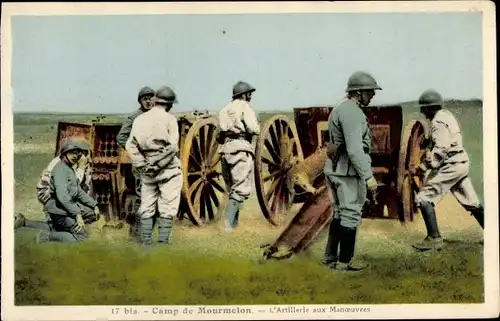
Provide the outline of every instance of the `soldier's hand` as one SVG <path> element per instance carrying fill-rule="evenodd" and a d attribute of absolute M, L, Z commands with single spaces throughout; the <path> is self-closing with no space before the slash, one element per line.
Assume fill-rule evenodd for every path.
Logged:
<path fill-rule="evenodd" d="M 372 200 L 376 205 L 377 203 L 377 190 L 378 184 L 375 178 L 373 176 L 366 181 L 367 187 L 371 195 Z"/>
<path fill-rule="evenodd" d="M 85 224 L 83 219 L 81 215 L 82 214 L 77 214 L 76 218 L 77 226 L 76 230 L 77 232 L 81 232 L 85 227 Z"/>
<path fill-rule="evenodd" d="M 426 150 L 425 153 L 425 162 L 429 164 L 432 162 L 432 152 L 430 150 Z"/>
<path fill-rule="evenodd" d="M 329 158 L 333 158 L 335 155 L 337 151 L 337 146 L 329 142 L 326 145 L 326 151 L 327 155 Z"/>
<path fill-rule="evenodd" d="M 100 218 L 100 211 L 98 206 L 95 206 L 94 211 L 95 217 L 96 215 L 96 220 L 99 220 Z"/>

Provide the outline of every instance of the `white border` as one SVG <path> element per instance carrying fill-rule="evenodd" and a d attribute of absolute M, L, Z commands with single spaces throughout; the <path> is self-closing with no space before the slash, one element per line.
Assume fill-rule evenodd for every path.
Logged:
<path fill-rule="evenodd" d="M 284 2 L 218 3 L 2 3 L 1 38 L 1 84 L 2 202 L 2 317 L 6 320 L 100 320 L 149 320 L 153 317 L 157 319 L 216 319 L 220 320 L 237 318 L 242 319 L 335 319 L 339 318 L 360 319 L 403 318 L 445 318 L 494 317 L 499 315 L 499 279 L 498 200 L 497 179 L 498 175 L 496 109 L 496 36 L 495 7 L 492 1 L 363 1 L 361 2 Z M 484 255 L 485 299 L 485 304 L 414 304 L 392 305 L 362 305 L 371 312 L 363 313 L 310 313 L 274 314 L 268 312 L 273 306 L 245 306 L 253 309 L 253 314 L 196 314 L 197 307 L 183 306 L 175 306 L 169 307 L 181 311 L 176 315 L 152 315 L 153 307 L 141 306 L 136 308 L 151 311 L 137 315 L 111 314 L 113 306 L 51 307 L 14 307 L 13 230 L 12 214 L 14 209 L 13 144 L 12 93 L 10 82 L 12 50 L 11 17 L 15 15 L 64 15 L 173 14 L 195 13 L 200 14 L 243 13 L 318 13 L 323 12 L 348 13 L 427 12 L 483 12 L 483 108 L 484 144 L 483 148 L 485 205 L 486 211 Z M 184 308 L 196 310 L 191 314 L 181 314 Z M 308 305 L 310 312 L 315 307 L 325 307 L 329 310 L 331 306 L 316 306 Z M 355 307 L 343 305 L 338 307 Z M 119 307 L 122 312 L 124 307 Z"/>

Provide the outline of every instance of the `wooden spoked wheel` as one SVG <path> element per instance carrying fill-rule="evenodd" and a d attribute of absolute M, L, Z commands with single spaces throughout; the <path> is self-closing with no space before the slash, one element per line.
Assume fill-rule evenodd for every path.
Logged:
<path fill-rule="evenodd" d="M 399 218 L 402 221 L 413 221 L 417 208 L 415 201 L 415 194 L 418 190 L 423 179 L 423 173 L 419 172 L 418 170 L 424 151 L 421 147 L 424 141 L 428 138 L 429 134 L 428 126 L 424 121 L 418 120 L 411 120 L 405 129 L 401 141 L 397 177 L 397 191 L 401 202 L 400 206 L 402 213 L 400 213 Z"/>
<path fill-rule="evenodd" d="M 294 200 L 295 193 L 293 184 L 291 182 L 289 172 L 292 167 L 303 159 L 303 155 L 296 127 L 294 122 L 281 115 L 276 115 L 265 122 L 257 142 L 255 160 L 255 181 L 257 197 L 263 214 L 268 221 L 274 225 L 279 225 L 278 220 L 278 214 L 287 214 Z"/>
<path fill-rule="evenodd" d="M 220 146 L 216 140 L 218 132 L 217 121 L 213 118 L 208 118 L 195 121 L 187 133 L 181 153 L 181 158 L 183 177 L 183 186 L 182 191 L 184 200 L 187 204 L 186 208 L 189 218 L 195 225 L 200 226 L 215 221 L 223 211 L 227 200 L 225 184 L 223 179 L 219 151 Z"/>

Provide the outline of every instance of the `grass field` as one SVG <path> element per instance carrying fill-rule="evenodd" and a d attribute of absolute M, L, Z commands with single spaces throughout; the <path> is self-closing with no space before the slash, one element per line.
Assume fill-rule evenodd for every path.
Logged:
<path fill-rule="evenodd" d="M 337 304 L 416 303 L 478 303 L 484 301 L 483 267 L 482 230 L 449 194 L 437 207 L 438 221 L 448 246 L 439 253 L 416 253 L 410 245 L 424 237 L 425 227 L 420 217 L 404 226 L 394 221 L 365 219 L 361 227 L 356 256 L 368 262 L 372 267 L 359 273 L 335 273 L 319 265 L 326 241 L 324 232 L 308 251 L 284 261 L 260 261 L 262 250 L 259 246 L 277 238 L 282 228 L 271 227 L 261 214 L 256 198 L 253 194 L 241 211 L 241 227 L 233 234 L 224 234 L 221 220 L 200 230 L 186 221 L 177 222 L 174 228 L 173 244 L 167 248 L 154 247 L 147 249 L 126 241 L 126 229 L 93 234 L 88 243 L 72 245 L 60 244 L 36 245 L 33 241 L 36 231 L 25 229 L 17 230 L 15 237 L 15 305 L 111 305 L 238 304 Z M 15 164 L 15 211 L 25 214 L 29 219 L 43 219 L 43 212 L 35 197 L 35 187 L 40 173 L 53 156 L 58 121 L 89 121 L 94 115 L 79 115 L 15 114 L 14 118 Z M 482 115 L 480 102 L 453 102 L 449 108 L 458 116 L 461 123 L 466 147 L 471 159 L 471 178 L 482 200 Z M 409 104 L 405 110 L 405 122 L 416 114 Z M 108 120 L 121 120 L 121 116 L 109 116 Z M 261 121 L 267 118 L 270 114 L 260 114 Z"/>

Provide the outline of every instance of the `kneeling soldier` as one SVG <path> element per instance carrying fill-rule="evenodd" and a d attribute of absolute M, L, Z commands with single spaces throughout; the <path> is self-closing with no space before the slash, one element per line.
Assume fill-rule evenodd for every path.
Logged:
<path fill-rule="evenodd" d="M 458 121 L 449 110 L 443 109 L 443 97 L 434 90 L 426 90 L 419 99 L 420 110 L 431 123 L 431 150 L 426 153 L 425 165 L 431 169 L 426 177 L 420 190 L 416 197 L 416 201 L 420 208 L 427 230 L 427 237 L 420 243 L 414 245 L 415 248 L 420 250 L 441 249 L 444 244 L 438 228 L 435 211 L 435 206 L 450 190 L 457 200 L 478 222 L 480 226 L 484 229 L 484 209 L 480 202 L 469 177 L 469 157 L 463 146 L 461 132 Z"/>
<path fill-rule="evenodd" d="M 88 153 L 88 145 L 84 142 L 68 140 L 62 144 L 60 154 L 60 159 L 51 170 L 51 180 L 49 197 L 44 204 L 44 211 L 50 218 L 51 224 L 44 222 L 40 222 L 27 220 L 21 215 L 16 216 L 15 228 L 24 227 L 29 227 L 36 228 L 41 230 L 37 236 L 37 243 L 42 243 L 54 241 L 59 242 L 73 242 L 85 240 L 88 236 L 85 225 L 95 222 L 100 219 L 100 213 L 96 201 L 82 188 L 73 168 L 79 161 L 83 153 Z"/>
<path fill-rule="evenodd" d="M 139 174 L 141 182 L 141 203 L 138 211 L 141 225 L 141 242 L 145 245 L 152 245 L 153 218 L 158 207 L 159 216 L 158 220 L 159 242 L 167 245 L 169 241 L 173 224 L 173 219 L 179 210 L 182 182 L 182 173 L 178 155 L 179 134 L 177 120 L 170 112 L 173 104 L 177 102 L 175 93 L 168 87 L 161 87 L 156 93 L 154 100 L 154 106 L 147 112 L 138 116 L 134 121 L 130 135 L 126 145 L 126 149 L 131 159 L 133 165 Z"/>

